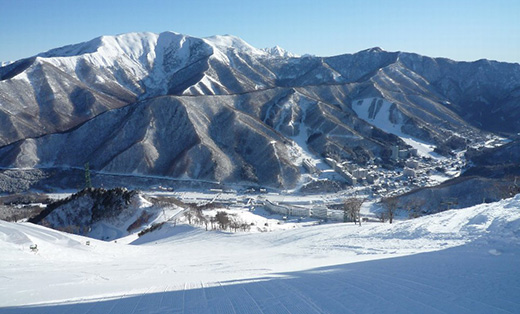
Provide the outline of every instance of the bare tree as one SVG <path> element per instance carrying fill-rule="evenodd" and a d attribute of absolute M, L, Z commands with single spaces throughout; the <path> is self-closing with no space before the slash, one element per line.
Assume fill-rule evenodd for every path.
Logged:
<path fill-rule="evenodd" d="M 211 229 L 214 230 L 216 229 L 217 219 L 214 215 L 213 217 L 210 217 L 210 219 Z"/>
<path fill-rule="evenodd" d="M 365 200 L 361 198 L 350 198 L 346 200 L 345 201 L 343 205 L 344 217 L 344 222 L 351 221 L 352 221 L 356 224 L 358 221 L 360 226 L 361 224 L 360 209 Z"/>
<path fill-rule="evenodd" d="M 245 223 L 245 222 L 240 225 L 242 231 L 249 231 L 251 227 L 251 225 L 247 223 Z"/>
<path fill-rule="evenodd" d="M 234 232 L 237 232 L 241 225 L 241 222 L 236 218 L 232 218 L 230 224 L 230 228 L 234 229 Z"/>
<path fill-rule="evenodd" d="M 205 226 L 205 230 L 208 231 L 208 227 L 211 221 L 204 215 L 202 210 L 201 208 L 197 208 L 194 213 L 196 218 L 197 223 Z"/>
<path fill-rule="evenodd" d="M 393 197 L 382 198 L 381 202 L 383 206 L 386 210 L 387 215 L 390 225 L 393 221 L 398 204 L 398 202 L 397 198 Z"/>
<path fill-rule="evenodd" d="M 225 230 L 227 229 L 230 223 L 230 221 L 229 217 L 226 212 L 222 211 L 218 211 L 215 217 L 216 219 L 216 221 L 219 225 L 220 229 Z"/>
<path fill-rule="evenodd" d="M 499 200 L 509 198 L 514 196 L 520 192 L 520 185 L 519 181 L 515 175 L 514 179 L 507 180 L 494 180 L 491 186 L 488 190 L 488 195 L 483 197 L 483 203 L 491 201 Z"/>
<path fill-rule="evenodd" d="M 192 219 L 194 216 L 194 212 L 193 214 L 192 210 L 187 210 L 184 214 L 184 215 L 188 221 L 188 224 L 192 225 Z"/>
<path fill-rule="evenodd" d="M 205 229 L 207 232 L 208 230 L 208 225 L 210 224 L 210 220 L 205 217 L 206 216 L 202 216 L 198 219 L 200 220 L 203 225 L 204 223 Z"/>
<path fill-rule="evenodd" d="M 420 214 L 421 208 L 425 205 L 426 201 L 423 199 L 415 198 L 411 198 L 413 199 L 408 200 L 404 206 L 404 207 L 408 212 L 409 219 L 410 218 L 416 218 L 420 216 Z"/>

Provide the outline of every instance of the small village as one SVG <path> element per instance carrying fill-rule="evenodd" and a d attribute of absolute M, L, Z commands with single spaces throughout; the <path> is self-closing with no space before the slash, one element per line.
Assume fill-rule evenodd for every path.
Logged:
<path fill-rule="evenodd" d="M 331 158 L 324 158 L 321 164 L 307 158 L 302 161 L 302 166 L 311 180 L 330 182 L 340 182 L 344 187 L 341 191 L 306 194 L 292 191 L 276 190 L 264 187 L 233 187 L 211 188 L 207 192 L 199 191 L 175 191 L 164 188 L 158 193 L 171 194 L 187 203 L 208 204 L 217 204 L 226 208 L 244 209 L 254 211 L 260 208 L 264 209 L 269 213 L 279 215 L 282 221 L 286 219 L 294 219 L 303 220 L 307 218 L 312 218 L 318 221 L 344 221 L 344 211 L 342 205 L 346 198 L 361 198 L 373 204 L 383 198 L 398 195 L 422 187 L 433 186 L 451 178 L 458 176 L 465 165 L 464 154 L 460 152 L 452 158 L 420 156 L 414 148 L 400 149 L 394 148 L 391 160 L 395 163 L 395 169 L 387 169 L 374 163 L 369 163 L 363 167 L 346 161 L 338 162 Z M 149 191 L 152 195 L 158 192 Z M 369 219 L 377 219 L 375 216 Z"/>
<path fill-rule="evenodd" d="M 302 161 L 302 166 L 311 174 L 320 179 L 325 178 L 329 180 L 342 180 L 351 188 L 346 191 L 348 195 L 348 190 L 357 195 L 363 195 L 370 198 L 385 197 L 404 193 L 416 188 L 432 186 L 459 175 L 466 164 L 462 151 L 451 158 L 439 156 L 420 156 L 415 148 L 399 149 L 396 145 L 392 150 L 391 162 L 395 165 L 394 169 L 387 169 L 370 161 L 366 166 L 360 166 L 347 161 L 339 162 L 331 158 L 324 158 L 324 162 L 331 168 L 321 170 L 308 159 Z"/>

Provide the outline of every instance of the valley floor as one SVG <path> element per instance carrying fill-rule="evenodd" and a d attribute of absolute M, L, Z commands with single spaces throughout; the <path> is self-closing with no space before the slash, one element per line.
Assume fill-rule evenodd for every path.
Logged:
<path fill-rule="evenodd" d="M 228 233 L 203 230 L 184 225 L 170 226 L 144 236 L 130 244 L 100 241 L 63 233 L 26 223 L 9 223 L 0 221 L 0 307 L 1 313 L 517 313 L 520 306 L 520 196 L 512 199 L 390 224 L 368 223 L 360 227 L 352 224 L 328 224 L 262 233 Z M 29 245 L 38 243 L 38 252 L 30 252 Z"/>

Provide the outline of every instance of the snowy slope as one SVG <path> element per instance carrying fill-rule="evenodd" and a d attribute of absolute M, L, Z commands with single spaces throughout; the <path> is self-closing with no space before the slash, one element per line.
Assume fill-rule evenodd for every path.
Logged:
<path fill-rule="evenodd" d="M 152 312 L 157 313 L 245 313 L 361 313 L 516 313 L 519 307 L 520 274 L 517 270 L 520 253 L 520 196 L 502 202 L 446 212 L 393 224 L 368 223 L 360 227 L 350 224 L 331 224 L 267 233 L 235 233 L 209 232 L 182 225 L 162 231 L 161 238 L 143 245 L 129 245 L 91 240 L 91 246 L 83 245 L 87 239 L 32 225 L 0 222 L 0 277 L 4 283 L 0 288 L 0 307 L 2 313 L 95 313 L 99 312 L 124 313 Z M 38 243 L 39 252 L 29 252 L 31 243 Z"/>
<path fill-rule="evenodd" d="M 424 156 L 437 157 L 437 154 L 431 154 L 436 146 L 432 143 L 426 143 L 410 134 L 406 134 L 402 129 L 408 117 L 404 116 L 398 109 L 396 105 L 391 103 L 384 99 L 378 98 L 367 98 L 353 101 L 352 108 L 360 118 L 389 134 L 393 134 L 401 138 L 404 142 L 417 150 L 419 155 Z"/>

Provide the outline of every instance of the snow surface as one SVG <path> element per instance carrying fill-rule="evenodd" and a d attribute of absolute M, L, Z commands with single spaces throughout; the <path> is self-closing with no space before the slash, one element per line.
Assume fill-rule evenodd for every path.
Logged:
<path fill-rule="evenodd" d="M 262 50 L 268 53 L 272 56 L 275 57 L 288 58 L 299 57 L 299 55 L 295 54 L 292 53 L 284 49 L 277 45 L 271 48 L 263 48 Z"/>
<path fill-rule="evenodd" d="M 111 81 L 119 74 L 113 73 L 113 69 L 121 68 L 129 75 L 145 84 L 147 92 L 145 95 L 160 94 L 166 93 L 166 81 L 179 70 L 200 59 L 199 54 L 204 55 L 205 51 L 221 62 L 231 64 L 228 54 L 233 54 L 234 50 L 257 57 L 274 57 L 287 56 L 291 54 L 278 47 L 270 51 L 257 49 L 241 39 L 232 35 L 214 36 L 200 39 L 172 32 L 165 32 L 158 34 L 146 32 L 121 34 L 116 36 L 102 36 L 86 42 L 54 49 L 37 56 L 38 61 L 50 63 L 71 75 L 76 76 L 83 63 L 94 64 L 109 74 L 105 77 L 97 76 L 94 81 L 101 83 L 107 80 Z M 187 94 L 204 94 L 205 88 L 214 94 L 222 93 L 225 89 L 216 78 L 205 76 L 203 80 L 191 87 Z M 134 90 L 135 86 L 124 81 L 116 81 L 129 90 Z M 204 47 L 197 47 L 201 43 L 205 43 Z"/>
<path fill-rule="evenodd" d="M 233 49 L 253 55 L 260 56 L 265 56 L 269 54 L 265 51 L 261 50 L 254 47 L 240 38 L 230 35 L 216 35 L 212 36 L 203 38 L 204 41 L 212 46 L 217 48 L 217 50 L 221 50 L 225 51 L 228 49 Z"/>
<path fill-rule="evenodd" d="M 27 223 L 0 223 L 0 313 L 319 313 L 517 313 L 520 308 L 520 273 L 517 268 L 520 258 L 520 195 L 512 199 L 390 224 L 371 222 L 359 226 L 352 224 L 330 224 L 261 233 L 206 231 L 186 225 L 169 225 L 158 231 L 147 234 L 131 245 L 100 241 L 64 233 Z M 30 252 L 30 244 L 38 244 L 38 252 Z"/>
<path fill-rule="evenodd" d="M 387 133 L 393 134 L 400 137 L 404 142 L 417 150 L 419 156 L 426 156 L 436 158 L 442 158 L 441 156 L 433 152 L 435 145 L 422 141 L 410 135 L 403 133 L 401 130 L 403 123 L 400 116 L 397 121 L 393 121 L 390 117 L 393 104 L 382 98 L 367 98 L 365 99 L 360 99 L 352 101 L 352 108 L 360 118 L 380 129 Z M 374 102 L 382 104 L 374 106 L 374 113 L 371 115 L 371 104 Z"/>

